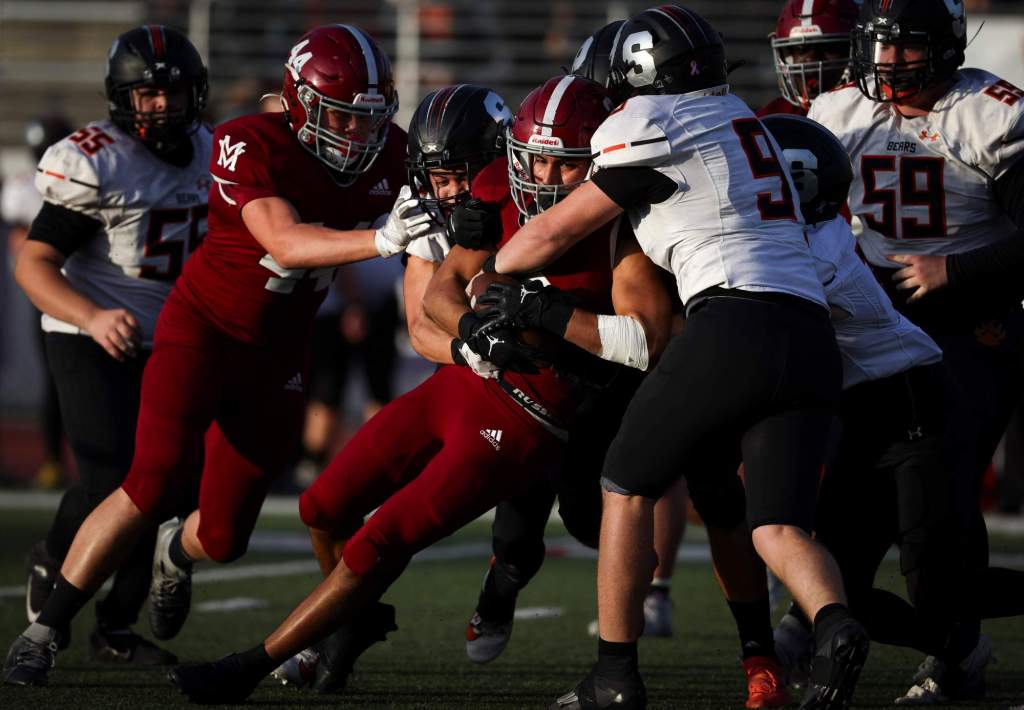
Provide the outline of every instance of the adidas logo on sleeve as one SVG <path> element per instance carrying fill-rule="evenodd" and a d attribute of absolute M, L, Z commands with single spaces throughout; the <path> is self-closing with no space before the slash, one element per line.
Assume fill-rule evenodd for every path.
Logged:
<path fill-rule="evenodd" d="M 303 381 L 300 373 L 296 373 L 284 386 L 284 390 L 289 391 L 303 392 Z"/>
<path fill-rule="evenodd" d="M 481 436 L 491 444 L 496 450 L 500 450 L 500 444 L 503 434 L 503 430 L 494 430 L 486 429 L 480 431 Z"/>
<path fill-rule="evenodd" d="M 392 191 L 389 185 L 387 178 L 384 178 L 371 188 L 368 193 L 371 196 L 392 196 Z"/>

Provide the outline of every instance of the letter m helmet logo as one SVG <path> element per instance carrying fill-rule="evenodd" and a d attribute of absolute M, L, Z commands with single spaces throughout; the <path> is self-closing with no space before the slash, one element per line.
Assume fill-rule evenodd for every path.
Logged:
<path fill-rule="evenodd" d="M 246 142 L 240 141 L 232 144 L 229 135 L 225 135 L 218 143 L 220 151 L 217 163 L 220 166 L 232 172 L 235 171 L 238 158 L 245 152 Z"/>

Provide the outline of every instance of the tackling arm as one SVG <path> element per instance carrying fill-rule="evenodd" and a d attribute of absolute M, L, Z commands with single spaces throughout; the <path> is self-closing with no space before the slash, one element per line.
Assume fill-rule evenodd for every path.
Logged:
<path fill-rule="evenodd" d="M 534 217 L 506 243 L 496 257 L 494 266 L 496 273 L 515 274 L 528 274 L 542 269 L 563 254 L 572 246 L 620 214 L 623 210 L 592 182 L 587 182 L 574 190 L 562 201 Z"/>
<path fill-rule="evenodd" d="M 424 310 L 424 297 L 428 286 L 437 268 L 438 264 L 409 254 L 404 277 L 404 296 L 407 325 L 413 347 L 419 355 L 430 361 L 442 364 L 452 363 L 451 346 L 452 335 L 443 330 L 427 316 Z"/>

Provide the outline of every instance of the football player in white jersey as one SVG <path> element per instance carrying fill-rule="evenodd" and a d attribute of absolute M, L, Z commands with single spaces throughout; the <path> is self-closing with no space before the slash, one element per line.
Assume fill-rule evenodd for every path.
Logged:
<path fill-rule="evenodd" d="M 142 26 L 115 38 L 108 57 L 106 88 L 111 118 L 91 123 L 49 148 L 39 162 L 35 184 L 45 200 L 16 263 L 16 280 L 41 312 L 48 364 L 56 383 L 67 432 L 88 504 L 76 506 L 74 496 L 66 493 L 45 542 L 36 545 L 30 554 L 28 620 L 46 622 L 39 612 L 52 591 L 62 561 L 85 515 L 121 484 L 132 462 L 141 381 L 159 311 L 185 260 L 205 235 L 211 133 L 199 120 L 207 98 L 207 72 L 197 51 L 183 34 L 165 26 Z M 111 592 L 97 604 L 97 625 L 89 640 L 91 655 L 100 660 L 172 665 L 176 657 L 130 630 L 148 594 L 155 530 L 143 538 L 116 575 Z"/>
<path fill-rule="evenodd" d="M 849 614 L 838 570 L 829 554 L 809 537 L 819 470 L 825 456 L 825 441 L 841 383 L 841 367 L 823 290 L 807 245 L 792 182 L 773 140 L 743 102 L 728 93 L 724 49 L 718 32 L 694 12 L 672 4 L 642 12 L 621 27 L 613 47 L 610 85 L 625 101 L 609 117 L 591 140 L 598 172 L 565 200 L 526 224 L 486 267 L 501 273 L 528 273 L 545 265 L 599 224 L 627 211 L 642 249 L 657 263 L 674 274 L 688 321 L 633 399 L 603 468 L 604 504 L 598 572 L 599 660 L 590 674 L 551 708 L 646 708 L 646 694 L 638 670 L 636 647 L 642 624 L 642 603 L 653 567 L 652 518 L 654 500 L 685 471 L 695 505 L 702 506 L 701 489 L 719 488 L 744 460 L 747 490 L 746 518 L 735 510 L 718 511 L 704 498 L 704 519 L 737 530 L 749 524 L 757 551 L 791 590 L 814 623 L 816 637 L 815 678 L 804 699 L 804 708 L 839 708 L 847 705 L 868 651 L 867 633 Z M 629 319 L 615 319 L 601 327 L 602 347 L 611 351 L 637 349 L 644 336 Z"/>
<path fill-rule="evenodd" d="M 1020 304 L 1019 278 L 1024 242 L 1017 231 L 1024 221 L 1024 91 L 982 69 L 961 69 L 967 40 L 966 16 L 961 0 L 867 0 L 852 35 L 855 84 L 818 96 L 808 115 L 837 134 L 853 158 L 854 182 L 848 199 L 860 248 L 898 310 L 923 328 L 942 347 L 948 380 L 945 408 L 948 451 L 953 478 L 956 523 L 967 542 L 966 563 L 980 572 L 979 591 L 984 597 L 980 614 L 1011 613 L 1014 601 L 1024 597 L 1020 573 L 987 567 L 987 536 L 978 505 L 981 477 L 1020 397 L 1024 380 L 1019 352 L 1024 325 Z M 968 696 L 979 692 L 986 645 L 976 620 L 965 624 L 939 663 L 917 680 L 942 690 L 931 695 Z M 959 665 L 961 673 L 943 673 Z M 956 550 L 950 558 L 963 559 Z"/>

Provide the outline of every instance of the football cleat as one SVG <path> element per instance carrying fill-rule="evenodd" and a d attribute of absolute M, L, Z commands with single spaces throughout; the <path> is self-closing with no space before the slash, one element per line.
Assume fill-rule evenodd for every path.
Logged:
<path fill-rule="evenodd" d="M 320 660 L 319 651 L 314 647 L 302 651 L 287 660 L 271 673 L 272 677 L 281 682 L 282 685 L 300 688 L 311 688 L 316 679 L 316 670 Z"/>
<path fill-rule="evenodd" d="M 785 687 L 784 678 L 784 671 L 775 659 L 767 656 L 753 656 L 742 661 L 742 666 L 746 677 L 748 696 L 744 707 L 751 708 L 782 708 L 791 704 L 792 700 Z"/>
<path fill-rule="evenodd" d="M 387 633 L 397 630 L 394 606 L 376 602 L 362 612 L 357 620 L 350 625 L 343 627 L 314 647 L 317 655 L 317 661 L 314 669 L 315 678 L 309 686 L 313 691 L 320 693 L 335 693 L 344 691 L 358 657 L 375 643 L 385 640 Z"/>
<path fill-rule="evenodd" d="M 4 662 L 3 671 L 3 684 L 16 686 L 47 685 L 49 670 L 54 667 L 60 641 L 60 636 L 56 630 L 50 629 L 49 638 L 42 642 L 34 641 L 23 634 L 18 636 L 10 648 Z"/>
<path fill-rule="evenodd" d="M 673 636 L 672 611 L 672 602 L 667 593 L 659 590 L 651 590 L 645 597 L 643 606 L 644 622 L 643 636 L 654 637 L 669 637 Z"/>
<path fill-rule="evenodd" d="M 626 680 L 622 680 L 599 677 L 592 670 L 573 690 L 560 697 L 547 710 L 598 710 L 609 708 L 616 710 L 645 710 L 647 703 L 647 693 L 642 679 L 638 674 Z"/>
<path fill-rule="evenodd" d="M 906 693 L 895 700 L 895 704 L 907 706 L 941 704 L 951 700 L 979 699 L 985 696 L 985 668 L 993 661 L 991 641 L 987 635 L 980 634 L 975 648 L 954 668 L 950 668 L 942 661 L 932 656 L 928 656 L 915 673 L 914 683 Z"/>
<path fill-rule="evenodd" d="M 120 629 L 108 629 L 98 626 L 89 636 L 89 655 L 92 660 L 105 662 L 128 663 L 147 666 L 176 664 L 178 660 L 174 654 L 159 647 L 143 637 L 133 632 L 130 628 Z"/>
<path fill-rule="evenodd" d="M 813 633 L 793 614 L 787 613 L 781 619 L 774 632 L 774 641 L 776 656 L 786 675 L 783 680 L 786 684 L 802 687 L 806 685 L 810 671 L 810 667 L 814 652 L 814 640 Z"/>
<path fill-rule="evenodd" d="M 466 627 L 466 653 L 470 660 L 480 664 L 487 663 L 497 658 L 509 644 L 513 623 L 511 619 L 506 622 L 491 622 L 483 619 L 478 612 L 474 612 Z"/>
<path fill-rule="evenodd" d="M 175 666 L 168 674 L 168 680 L 193 702 L 200 704 L 223 704 L 244 702 L 258 685 L 264 676 L 244 665 L 239 654 L 231 654 L 213 662 Z"/>
<path fill-rule="evenodd" d="M 29 622 L 34 624 L 52 591 L 56 582 L 60 568 L 60 563 L 48 553 L 44 541 L 39 541 L 32 546 L 26 558 L 26 569 L 28 576 L 26 588 L 26 614 Z"/>
<path fill-rule="evenodd" d="M 188 616 L 191 600 L 191 569 L 182 569 L 172 562 L 169 555 L 170 544 L 175 534 L 183 525 L 181 518 L 174 518 L 165 522 L 159 527 L 154 553 L 151 583 L 149 593 L 149 619 L 152 632 L 157 639 L 166 640 L 175 637 L 183 626 Z"/>
<path fill-rule="evenodd" d="M 810 677 L 799 710 L 846 710 L 850 705 L 858 677 L 868 656 L 869 638 L 864 628 L 854 618 L 848 618 L 837 625 L 830 638 L 818 650 L 812 661 Z"/>

